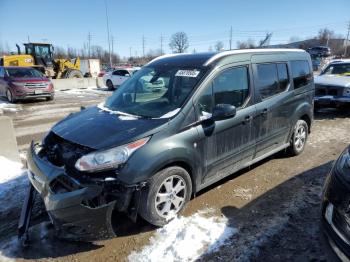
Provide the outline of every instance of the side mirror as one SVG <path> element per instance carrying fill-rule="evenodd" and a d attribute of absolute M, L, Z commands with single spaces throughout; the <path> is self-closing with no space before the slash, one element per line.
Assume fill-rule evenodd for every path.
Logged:
<path fill-rule="evenodd" d="M 215 106 L 213 110 L 212 118 L 214 121 L 218 121 L 234 117 L 236 114 L 236 107 L 232 105 L 228 104 L 219 104 Z"/>

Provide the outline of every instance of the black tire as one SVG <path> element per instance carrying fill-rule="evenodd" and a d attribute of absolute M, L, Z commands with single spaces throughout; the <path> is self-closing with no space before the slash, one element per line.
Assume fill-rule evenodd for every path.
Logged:
<path fill-rule="evenodd" d="M 300 154 L 304 151 L 308 136 L 309 132 L 308 124 L 304 120 L 300 119 L 296 122 L 291 139 L 289 148 L 289 153 L 293 156 L 299 155 Z"/>
<path fill-rule="evenodd" d="M 54 95 L 49 96 L 51 97 L 46 97 L 47 102 L 48 101 L 50 101 L 54 100 Z"/>
<path fill-rule="evenodd" d="M 189 174 L 186 170 L 182 168 L 177 166 L 173 166 L 162 170 L 157 173 L 150 179 L 149 179 L 147 188 L 142 192 L 139 209 L 139 215 L 151 224 L 158 226 L 162 226 L 169 222 L 174 216 L 181 213 L 185 209 L 186 205 L 190 199 L 192 192 L 192 184 L 191 179 Z M 164 203 L 163 207 L 167 204 L 166 202 L 161 202 L 157 204 L 156 202 L 158 198 L 159 194 L 165 194 L 161 192 L 167 180 L 173 178 L 170 183 L 176 183 L 175 188 L 181 180 L 181 184 L 185 186 L 186 189 L 182 189 L 177 193 L 175 193 L 175 197 L 179 195 L 184 198 L 180 205 L 179 203 L 179 208 L 176 213 L 168 215 L 171 217 L 164 217 L 159 214 L 161 208 L 163 203 Z M 169 196 L 167 202 L 171 202 L 170 207 L 176 207 L 171 201 Z"/>
<path fill-rule="evenodd" d="M 70 69 L 64 74 L 64 78 L 83 78 L 83 75 L 81 71 L 72 69 Z"/>
<path fill-rule="evenodd" d="M 13 96 L 13 95 L 10 89 L 7 89 L 6 94 L 6 96 L 9 102 L 12 103 L 16 103 L 17 101 Z"/>
<path fill-rule="evenodd" d="M 111 91 L 115 89 L 113 84 L 111 80 L 107 80 L 106 85 L 109 91 Z"/>

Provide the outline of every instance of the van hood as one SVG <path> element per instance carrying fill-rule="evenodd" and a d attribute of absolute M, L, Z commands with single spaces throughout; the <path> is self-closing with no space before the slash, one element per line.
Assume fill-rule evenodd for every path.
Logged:
<path fill-rule="evenodd" d="M 314 80 L 315 84 L 324 85 L 333 85 L 345 87 L 350 87 L 350 76 L 334 75 L 322 75 L 314 78 Z"/>
<path fill-rule="evenodd" d="M 97 107 L 92 107 L 71 115 L 56 124 L 51 130 L 57 135 L 68 141 L 97 150 L 115 147 L 152 134 L 160 130 L 168 121 L 168 119 L 146 119 L 129 117 L 113 114 L 112 114 Z"/>

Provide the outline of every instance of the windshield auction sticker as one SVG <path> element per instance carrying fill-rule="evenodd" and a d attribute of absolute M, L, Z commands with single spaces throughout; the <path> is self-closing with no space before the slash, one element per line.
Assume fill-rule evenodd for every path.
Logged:
<path fill-rule="evenodd" d="M 176 74 L 175 75 L 175 76 L 184 77 L 191 77 L 193 78 L 197 77 L 200 72 L 201 71 L 195 70 L 178 70 Z"/>

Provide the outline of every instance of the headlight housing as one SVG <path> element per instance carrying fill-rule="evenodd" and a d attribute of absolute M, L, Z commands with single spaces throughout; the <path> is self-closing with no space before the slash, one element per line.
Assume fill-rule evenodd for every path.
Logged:
<path fill-rule="evenodd" d="M 110 149 L 103 151 L 97 151 L 83 156 L 76 161 L 75 168 L 80 171 L 92 172 L 113 169 L 126 162 L 132 154 L 135 151 L 140 148 L 144 145 L 149 141 L 150 137 L 146 137 L 128 144 Z"/>
<path fill-rule="evenodd" d="M 343 92 L 343 96 L 349 96 L 350 98 L 350 87 L 345 87 Z"/>
<path fill-rule="evenodd" d="M 25 86 L 26 82 L 11 82 L 14 86 L 23 87 Z"/>
<path fill-rule="evenodd" d="M 349 148 L 345 150 L 345 151 L 340 157 L 337 164 L 339 170 L 344 172 L 345 171 L 347 170 L 349 173 L 350 169 L 350 155 Z"/>

